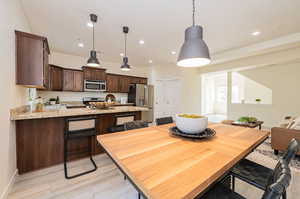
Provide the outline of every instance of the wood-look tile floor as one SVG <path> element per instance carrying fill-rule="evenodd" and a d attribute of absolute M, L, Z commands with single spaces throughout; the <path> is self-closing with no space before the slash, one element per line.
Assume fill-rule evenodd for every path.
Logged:
<path fill-rule="evenodd" d="M 132 185 L 127 180 L 125 181 L 122 174 L 110 159 L 105 155 L 101 155 L 94 157 L 94 159 L 98 167 L 97 171 L 80 177 L 68 180 L 64 179 L 64 174 L 63 165 L 60 165 L 19 176 L 18 177 L 8 198 L 9 199 L 109 199 L 107 198 L 118 199 L 122 198 L 126 199 L 137 198 L 137 193 Z M 69 164 L 69 170 L 71 175 L 84 170 L 88 170 L 93 168 L 89 159 L 83 159 L 85 160 L 76 161 Z"/>
<path fill-rule="evenodd" d="M 10 194 L 9 194 L 8 199 L 137 199 L 138 197 L 137 192 L 127 179 L 125 182 L 122 174 L 110 159 L 108 156 L 103 154 L 95 157 L 96 164 L 98 165 L 98 170 L 92 173 L 73 179 L 67 181 L 64 177 L 63 165 L 60 165 L 19 176 L 18 176 Z M 256 199 L 261 198 L 261 191 L 240 181 L 237 180 L 236 191 L 247 197 L 247 199 Z M 83 159 L 85 160 L 76 161 L 69 164 L 71 174 L 77 172 L 90 169 L 91 165 L 89 159 Z M 289 189 L 288 196 L 289 199 L 296 199 L 300 192 L 299 188 L 300 176 L 298 171 Z M 272 166 L 277 162 L 264 162 L 266 160 L 254 154 L 250 155 L 250 159 L 257 158 L 262 163 Z"/>

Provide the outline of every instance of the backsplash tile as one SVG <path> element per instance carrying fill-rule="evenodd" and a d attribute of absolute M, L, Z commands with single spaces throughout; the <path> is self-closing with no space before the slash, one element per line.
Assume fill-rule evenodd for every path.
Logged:
<path fill-rule="evenodd" d="M 107 94 L 111 94 L 109 93 L 95 92 L 63 92 L 45 91 L 38 91 L 36 95 L 42 97 L 43 101 L 46 102 L 51 98 L 55 98 L 59 95 L 60 101 L 82 101 L 82 98 L 85 97 L 100 97 L 105 98 Z M 112 94 L 115 96 L 117 101 L 118 101 L 122 98 L 120 97 L 128 97 L 128 94 L 126 93 L 110 93 Z"/>

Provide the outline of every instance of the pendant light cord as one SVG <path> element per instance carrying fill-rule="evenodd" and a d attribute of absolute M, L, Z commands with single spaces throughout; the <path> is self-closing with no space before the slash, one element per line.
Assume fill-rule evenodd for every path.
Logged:
<path fill-rule="evenodd" d="M 127 34 L 125 32 L 125 58 L 127 55 Z"/>
<path fill-rule="evenodd" d="M 193 20 L 193 26 L 195 26 L 195 0 L 193 0 L 193 12 L 192 16 Z"/>
<path fill-rule="evenodd" d="M 94 43 L 95 42 L 94 35 L 94 29 L 95 23 L 93 23 L 93 50 L 95 50 Z"/>

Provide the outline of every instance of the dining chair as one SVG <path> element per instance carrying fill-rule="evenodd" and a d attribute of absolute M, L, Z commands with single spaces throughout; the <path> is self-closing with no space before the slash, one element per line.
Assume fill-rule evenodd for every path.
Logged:
<path fill-rule="evenodd" d="M 135 129 L 144 128 L 149 126 L 148 123 L 149 122 L 141 121 L 131 121 L 133 122 L 128 122 L 124 123 L 124 129 L 127 130 L 131 130 Z"/>
<path fill-rule="evenodd" d="M 134 121 L 130 122 L 124 123 L 124 127 L 125 131 L 128 130 L 138 129 L 141 128 L 145 128 L 149 126 L 148 123 L 149 122 L 141 121 Z M 138 199 L 141 199 L 141 195 L 138 191 Z M 124 176 L 124 180 L 128 179 L 127 178 L 125 174 Z"/>
<path fill-rule="evenodd" d="M 268 183 L 264 193 L 261 199 L 278 199 L 282 198 L 285 199 L 286 197 L 286 190 L 290 183 L 291 179 L 291 173 L 288 162 L 284 159 L 280 159 L 268 181 Z M 247 199 L 247 198 L 235 192 L 229 188 L 224 186 L 221 182 L 215 185 L 215 186 L 202 196 L 199 198 L 204 199 Z"/>
<path fill-rule="evenodd" d="M 232 190 L 236 189 L 235 188 L 235 178 L 237 178 L 262 190 L 266 190 L 267 184 L 268 184 L 268 180 L 274 171 L 271 169 L 252 161 L 247 159 L 243 159 L 231 170 L 230 174 L 232 177 Z M 292 139 L 289 144 L 288 148 L 286 152 L 282 158 L 284 160 L 289 164 L 298 151 L 299 149 L 299 143 L 296 139 Z"/>
<path fill-rule="evenodd" d="M 165 117 L 161 118 L 157 118 L 156 121 L 157 126 L 158 125 L 162 125 L 166 124 L 173 123 L 173 118 L 171 117 Z"/>

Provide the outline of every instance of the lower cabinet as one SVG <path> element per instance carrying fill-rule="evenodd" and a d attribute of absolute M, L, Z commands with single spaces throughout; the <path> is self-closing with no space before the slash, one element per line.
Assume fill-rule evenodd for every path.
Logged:
<path fill-rule="evenodd" d="M 20 174 L 44 168 L 63 163 L 64 141 L 64 132 L 65 118 L 46 118 L 44 119 L 40 119 L 20 120 L 16 121 L 16 138 L 17 160 L 17 167 Z M 104 152 L 104 150 L 98 142 L 96 136 L 96 137 L 75 139 L 69 142 L 68 151 L 75 153 L 70 158 L 70 160 L 74 160 L 87 157 L 89 156 L 88 150 L 88 146 L 92 144 L 92 154 L 94 155 L 99 154 Z M 96 128 L 100 135 L 108 133 L 108 128 L 115 126 L 116 120 L 115 115 L 119 114 L 121 113 L 116 113 L 110 114 L 97 115 Z M 135 120 L 140 120 L 141 116 L 141 112 L 134 112 L 135 116 Z"/>

